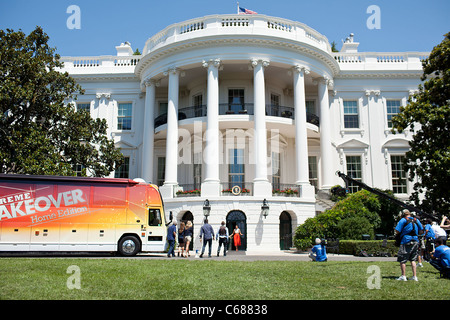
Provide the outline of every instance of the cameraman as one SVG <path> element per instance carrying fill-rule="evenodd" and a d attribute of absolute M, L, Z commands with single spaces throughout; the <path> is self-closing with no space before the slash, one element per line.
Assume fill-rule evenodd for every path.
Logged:
<path fill-rule="evenodd" d="M 405 275 L 406 271 L 406 263 L 408 260 L 411 261 L 411 265 L 413 273 L 413 277 L 408 280 L 418 281 L 416 274 L 416 262 L 418 255 L 419 246 L 419 242 L 418 235 L 423 232 L 423 227 L 419 220 L 412 216 L 409 210 L 405 209 L 402 212 L 402 217 L 395 228 L 395 232 L 398 236 L 399 233 L 401 238 L 398 254 L 397 261 L 400 262 L 401 272 L 401 276 L 396 280 L 404 281 L 408 281 Z"/>
<path fill-rule="evenodd" d="M 312 252 L 309 255 L 309 257 L 313 260 L 311 261 L 321 262 L 325 262 L 327 261 L 326 248 L 325 246 L 326 242 L 325 240 L 321 240 L 320 238 L 316 238 L 315 241 L 316 245 L 312 248 Z"/>
<path fill-rule="evenodd" d="M 443 244 L 443 239 L 438 238 L 435 242 L 436 247 L 431 256 L 433 258 L 430 262 L 431 265 L 437 269 L 440 273 L 444 275 L 444 277 L 450 278 L 450 248 L 447 246 Z"/>

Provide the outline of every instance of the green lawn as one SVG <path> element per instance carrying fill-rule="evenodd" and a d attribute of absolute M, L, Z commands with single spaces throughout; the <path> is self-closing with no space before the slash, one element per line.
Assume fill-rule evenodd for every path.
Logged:
<path fill-rule="evenodd" d="M 439 274 L 428 264 L 418 270 L 419 282 L 400 282 L 395 280 L 401 270 L 396 262 L 363 262 L 331 261 L 324 263 L 285 261 L 259 261 L 251 262 L 206 260 L 156 259 L 119 259 L 53 258 L 0 258 L 0 299 L 99 299 L 206 300 L 272 300 L 323 299 L 328 300 L 345 299 L 368 299 L 372 300 L 399 299 L 441 299 L 446 300 L 450 299 L 450 281 L 446 279 L 439 279 Z M 67 280 L 72 274 L 67 274 L 67 268 L 72 265 L 79 266 L 81 289 L 67 289 Z M 373 273 L 368 273 L 368 267 L 373 265 L 378 266 L 381 273 L 380 289 L 369 289 L 367 285 L 368 279 Z M 408 263 L 407 268 L 407 277 L 412 274 Z"/>

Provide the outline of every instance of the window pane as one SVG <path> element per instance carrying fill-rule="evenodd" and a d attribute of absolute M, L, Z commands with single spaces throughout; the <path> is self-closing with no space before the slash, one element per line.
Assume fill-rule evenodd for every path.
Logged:
<path fill-rule="evenodd" d="M 90 113 L 90 103 L 78 103 L 76 107 L 77 112 L 84 111 L 88 111 L 86 112 Z"/>
<path fill-rule="evenodd" d="M 120 166 L 118 170 L 115 171 L 115 178 L 129 178 L 129 162 L 130 158 L 129 157 L 125 157 L 124 159 L 124 163 Z"/>
<path fill-rule="evenodd" d="M 406 171 L 405 173 L 403 162 L 405 157 L 403 156 L 398 156 L 392 155 L 391 158 L 391 168 L 392 178 L 393 192 L 396 193 L 400 193 L 402 194 L 407 193 L 407 188 Z"/>
<path fill-rule="evenodd" d="M 120 103 L 118 109 L 118 130 L 131 130 L 132 118 L 132 104 L 130 103 Z"/>
<path fill-rule="evenodd" d="M 160 226 L 161 224 L 161 214 L 159 209 L 149 209 L 149 221 L 148 225 L 151 226 Z"/>
<path fill-rule="evenodd" d="M 386 101 L 387 115 L 387 122 L 388 128 L 392 128 L 392 117 L 396 115 L 400 112 L 401 101 L 399 100 L 388 100 Z"/>
<path fill-rule="evenodd" d="M 245 172 L 244 169 L 244 149 L 230 149 L 229 158 L 229 187 L 231 188 L 237 185 L 244 189 Z"/>
<path fill-rule="evenodd" d="M 165 176 L 165 157 L 158 157 L 158 165 L 157 180 L 157 184 L 158 186 L 162 186 L 164 184 Z"/>
<path fill-rule="evenodd" d="M 347 156 L 346 158 L 347 170 L 347 175 L 355 180 L 360 181 L 361 181 L 362 174 L 361 169 L 361 157 L 359 156 Z M 351 183 L 349 185 L 349 192 L 353 193 L 358 191 L 359 189 L 360 188 L 356 185 Z"/>
<path fill-rule="evenodd" d="M 314 186 L 317 190 L 318 184 L 318 177 L 317 164 L 317 160 L 316 156 L 310 156 L 309 155 L 308 160 L 309 178 L 310 184 Z"/>
<path fill-rule="evenodd" d="M 280 162 L 280 153 L 274 152 L 272 152 L 272 189 L 276 190 L 280 189 L 280 179 L 281 175 Z"/>
<path fill-rule="evenodd" d="M 357 101 L 345 101 L 343 102 L 344 108 L 344 127 L 347 128 L 359 128 L 359 115 Z"/>

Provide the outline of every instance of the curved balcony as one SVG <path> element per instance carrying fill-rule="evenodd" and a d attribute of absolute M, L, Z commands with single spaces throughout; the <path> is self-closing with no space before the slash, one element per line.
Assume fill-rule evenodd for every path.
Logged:
<path fill-rule="evenodd" d="M 219 104 L 219 115 L 254 115 L 253 103 L 245 103 L 243 104 Z M 205 104 L 200 106 L 192 106 L 180 109 L 178 113 L 178 121 L 182 120 L 202 117 L 206 117 L 207 113 L 207 108 Z M 266 116 L 270 116 L 287 118 L 295 120 L 295 113 L 293 107 L 272 105 L 266 105 Z M 155 128 L 163 125 L 167 123 L 167 113 L 164 113 L 155 118 Z M 314 125 L 319 126 L 320 122 L 318 116 L 311 113 L 307 113 L 307 122 Z"/>
<path fill-rule="evenodd" d="M 193 19 L 171 25 L 148 39 L 144 48 L 144 55 L 148 54 L 162 47 L 178 42 L 201 37 L 208 37 L 222 35 L 261 35 L 267 37 L 271 37 L 284 38 L 298 42 L 303 42 L 327 52 L 331 52 L 331 48 L 327 38 L 312 28 L 302 23 L 280 18 L 260 14 L 256 15 L 212 15 Z"/>

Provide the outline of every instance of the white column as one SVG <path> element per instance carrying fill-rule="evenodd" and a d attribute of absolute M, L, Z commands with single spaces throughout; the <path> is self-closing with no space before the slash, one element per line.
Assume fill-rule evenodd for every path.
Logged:
<path fill-rule="evenodd" d="M 330 189 L 333 185 L 333 180 L 334 170 L 335 166 L 333 165 L 332 156 L 331 134 L 330 119 L 329 101 L 328 90 L 328 84 L 330 80 L 326 79 L 319 79 L 318 84 L 318 90 L 320 109 L 320 140 L 321 162 L 321 175 L 322 185 L 321 189 Z"/>
<path fill-rule="evenodd" d="M 155 89 L 156 85 L 155 81 L 149 79 L 145 79 L 144 83 L 146 87 L 146 93 L 144 115 L 143 143 L 142 162 L 142 178 L 147 182 L 153 182 L 153 160 L 154 138 L 154 119 L 155 97 Z"/>
<path fill-rule="evenodd" d="M 218 73 L 220 65 L 220 59 L 207 61 L 203 61 L 203 67 L 207 68 L 207 120 L 205 136 L 205 141 L 206 143 L 203 156 L 203 163 L 205 163 L 205 178 L 202 184 L 202 197 L 206 197 L 219 196 L 221 187 L 219 177 L 219 88 Z"/>
<path fill-rule="evenodd" d="M 305 81 L 304 79 L 305 75 L 310 73 L 309 69 L 296 65 L 293 74 L 294 80 L 294 98 L 295 120 L 295 135 L 296 143 L 295 141 L 296 153 L 296 183 L 300 188 L 300 196 L 308 198 L 314 197 L 314 187 L 311 186 L 309 180 L 308 156 L 307 123 L 306 113 L 305 90 Z"/>
<path fill-rule="evenodd" d="M 178 152 L 178 108 L 179 86 L 179 72 L 176 68 L 168 70 L 167 74 L 169 75 L 168 88 L 168 97 L 167 120 L 166 145 L 166 154 L 165 175 L 164 188 L 161 188 L 162 197 L 174 197 L 174 187 L 178 185 L 177 178 Z"/>
<path fill-rule="evenodd" d="M 251 61 L 254 71 L 254 139 L 255 165 L 254 192 L 254 196 L 271 196 L 272 192 L 271 182 L 270 184 L 267 177 L 267 136 L 265 118 L 265 91 L 264 68 L 268 66 L 270 62 L 263 60 L 254 60 Z"/>

